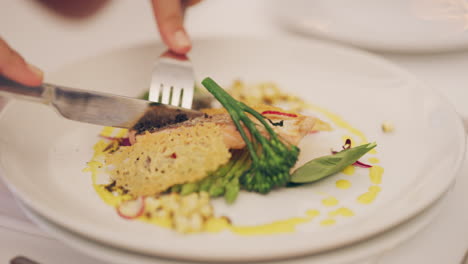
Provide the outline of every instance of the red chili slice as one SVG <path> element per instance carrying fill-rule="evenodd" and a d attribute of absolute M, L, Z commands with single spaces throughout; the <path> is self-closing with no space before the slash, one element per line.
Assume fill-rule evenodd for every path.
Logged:
<path fill-rule="evenodd" d="M 264 111 L 260 114 L 265 115 L 277 115 L 291 117 L 299 117 L 295 114 L 290 113 L 286 113 L 278 111 L 266 110 L 268 111 Z"/>

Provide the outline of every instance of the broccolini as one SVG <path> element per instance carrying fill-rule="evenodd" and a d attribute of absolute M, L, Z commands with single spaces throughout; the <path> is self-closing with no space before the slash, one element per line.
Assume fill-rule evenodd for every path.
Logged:
<path fill-rule="evenodd" d="M 244 162 L 244 168 L 240 170 L 243 174 L 239 177 L 241 186 L 249 191 L 253 191 L 265 194 L 272 190 L 273 188 L 283 186 L 289 181 L 291 168 L 295 165 L 300 151 L 298 147 L 286 143 L 281 140 L 263 116 L 245 104 L 236 100 L 225 91 L 214 81 L 210 78 L 206 78 L 201 82 L 205 87 L 223 106 L 227 111 L 245 143 L 250 156 L 250 162 Z M 268 134 L 267 138 L 262 134 L 259 129 L 264 129 Z M 258 125 L 250 118 L 252 117 L 257 120 L 262 128 L 257 127 Z"/>

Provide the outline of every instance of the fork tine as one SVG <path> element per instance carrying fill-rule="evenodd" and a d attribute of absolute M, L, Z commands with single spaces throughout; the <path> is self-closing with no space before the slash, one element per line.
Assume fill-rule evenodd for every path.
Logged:
<path fill-rule="evenodd" d="M 149 97 L 149 101 L 158 102 L 159 102 L 160 95 L 162 87 L 162 84 L 156 82 L 152 82 L 150 88 Z"/>
<path fill-rule="evenodd" d="M 183 89 L 183 96 L 181 104 L 181 107 L 186 108 L 190 108 L 192 107 L 192 103 L 194 95 L 194 89 L 191 87 L 187 88 Z"/>
<path fill-rule="evenodd" d="M 165 104 L 168 104 L 176 106 L 181 106 L 185 108 L 191 108 L 194 94 L 193 90 L 194 88 L 194 74 L 191 62 L 188 59 L 185 55 L 178 55 L 168 51 L 161 55 L 161 56 L 157 61 L 153 70 L 150 92 L 150 100 Z"/>
<path fill-rule="evenodd" d="M 172 88 L 172 87 L 166 84 L 162 84 L 162 94 L 161 103 L 165 104 L 169 104 L 170 103 L 169 101 Z"/>
<path fill-rule="evenodd" d="M 180 100 L 181 90 L 183 90 L 179 87 L 173 87 L 172 92 L 172 96 L 170 104 L 176 106 L 180 106 Z"/>

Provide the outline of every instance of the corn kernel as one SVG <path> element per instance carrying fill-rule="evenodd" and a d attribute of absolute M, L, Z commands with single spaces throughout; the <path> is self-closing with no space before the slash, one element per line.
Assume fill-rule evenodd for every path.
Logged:
<path fill-rule="evenodd" d="M 163 208 L 176 212 L 180 210 L 180 203 L 178 201 L 172 200 L 170 200 L 165 203 L 163 203 Z"/>
<path fill-rule="evenodd" d="M 393 123 L 390 122 L 390 121 L 386 121 L 382 123 L 382 128 L 383 132 L 388 133 L 389 133 L 394 131 L 394 127 Z"/>
<path fill-rule="evenodd" d="M 208 192 L 202 192 L 198 193 L 193 193 L 185 196 L 181 196 L 178 194 L 163 195 L 158 197 L 148 197 L 145 199 L 146 205 L 146 216 L 150 218 L 155 218 L 156 221 L 159 221 L 168 227 L 172 227 L 176 231 L 180 233 L 185 233 L 198 232 L 202 231 L 207 222 L 213 218 L 213 208 L 210 202 L 210 198 Z"/>
<path fill-rule="evenodd" d="M 167 210 L 161 209 L 159 209 L 155 211 L 154 216 L 158 218 L 166 218 L 170 216 L 170 212 Z"/>
<path fill-rule="evenodd" d="M 201 230 L 203 226 L 203 220 L 201 215 L 197 213 L 194 213 L 190 218 L 190 226 L 192 231 L 201 231 Z"/>
<path fill-rule="evenodd" d="M 202 216 L 207 218 L 212 216 L 213 212 L 213 209 L 211 205 L 210 204 L 206 204 L 202 206 L 201 206 L 199 210 L 199 211 Z"/>
<path fill-rule="evenodd" d="M 179 215 L 175 217 L 174 218 L 173 223 L 176 230 L 177 231 L 182 233 L 186 233 L 190 231 L 190 224 L 189 219 L 183 216 Z"/>
<path fill-rule="evenodd" d="M 196 210 L 197 206 L 198 208 L 199 200 L 198 196 L 196 193 L 192 193 L 192 194 L 186 196 L 182 198 L 182 209 L 183 209 L 189 212 Z"/>
<path fill-rule="evenodd" d="M 161 200 L 153 197 L 149 197 L 145 198 L 145 205 L 147 210 L 150 211 L 154 211 L 162 207 L 162 205 Z"/>

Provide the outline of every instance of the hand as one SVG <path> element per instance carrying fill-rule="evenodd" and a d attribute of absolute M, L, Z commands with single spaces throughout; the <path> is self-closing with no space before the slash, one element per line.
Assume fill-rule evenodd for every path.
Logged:
<path fill-rule="evenodd" d="M 191 50 L 191 42 L 183 25 L 184 16 L 184 12 L 186 8 L 201 1 L 202 0 L 152 0 L 153 9 L 154 13 L 162 39 L 171 51 L 180 54 L 185 54 Z"/>
<path fill-rule="evenodd" d="M 34 66 L 27 63 L 15 50 L 11 49 L 7 43 L 0 37 L 0 74 L 10 79 L 18 82 L 25 85 L 32 86 L 36 86 L 41 84 L 43 79 L 43 74 L 41 70 Z"/>

